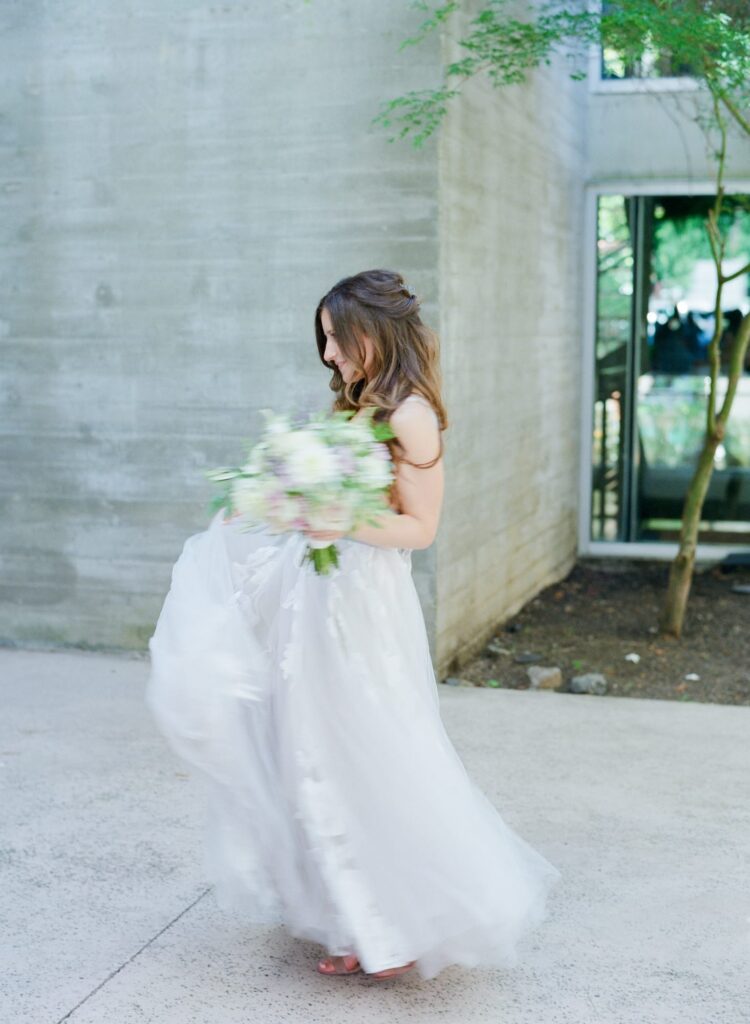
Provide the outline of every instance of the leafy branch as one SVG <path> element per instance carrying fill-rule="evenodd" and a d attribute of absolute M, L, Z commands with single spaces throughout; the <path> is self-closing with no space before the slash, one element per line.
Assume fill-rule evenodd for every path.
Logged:
<path fill-rule="evenodd" d="M 525 20 L 511 13 L 512 0 L 487 0 L 487 6 L 469 21 L 467 31 L 456 43 L 467 55 L 444 66 L 442 83 L 438 88 L 412 91 L 385 102 L 372 123 L 387 128 L 398 126 L 398 133 L 388 138 L 389 143 L 411 134 L 415 149 L 436 131 L 447 111 L 447 101 L 457 97 L 468 80 L 485 74 L 495 88 L 524 83 L 532 70 L 550 65 L 558 54 L 573 65 L 568 77 L 577 81 L 587 77 L 588 57 L 592 45 L 617 54 L 625 66 L 637 66 L 647 54 L 655 52 L 668 56 L 674 66 L 685 68 L 723 105 L 741 131 L 750 134 L 750 40 L 748 29 L 750 12 L 741 4 L 711 0 L 614 0 L 592 10 L 587 0 L 550 0 L 530 7 Z M 461 3 L 453 2 L 435 5 L 422 0 L 414 0 L 413 6 L 428 13 L 415 35 L 403 41 L 400 48 L 420 43 L 431 32 L 445 29 L 454 15 L 461 13 Z"/>

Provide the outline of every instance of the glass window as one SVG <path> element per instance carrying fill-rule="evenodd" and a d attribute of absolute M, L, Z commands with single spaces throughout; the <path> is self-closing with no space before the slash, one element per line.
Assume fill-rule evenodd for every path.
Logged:
<path fill-rule="evenodd" d="M 615 80 L 673 78 L 690 78 L 694 73 L 690 65 L 675 61 L 669 53 L 661 52 L 647 46 L 640 59 L 633 62 L 626 62 L 616 50 L 604 47 L 601 51 L 601 78 L 606 81 Z"/>
<path fill-rule="evenodd" d="M 591 525 L 592 540 L 677 540 L 684 498 L 704 437 L 709 380 L 708 348 L 715 326 L 715 272 L 704 224 L 712 196 L 601 196 L 598 205 L 597 286 Z M 712 479 L 704 506 L 700 542 L 750 543 L 750 356 L 748 352 L 725 436 L 717 451 Z M 721 371 L 718 383 L 717 409 L 727 388 L 727 359 L 739 324 L 750 308 L 750 275 L 744 274 L 725 285 L 719 326 Z M 729 197 L 723 226 L 727 234 L 726 271 L 738 270 L 750 261 L 750 196 Z"/>
<path fill-rule="evenodd" d="M 631 61 L 626 61 L 621 53 L 610 47 L 603 47 L 601 53 L 601 80 L 655 79 L 664 78 L 688 78 L 694 73 L 694 69 L 690 64 L 678 61 L 669 52 L 655 48 L 646 33 L 644 37 L 643 49 L 638 59 Z M 601 12 L 606 13 L 611 4 L 603 0 Z"/>

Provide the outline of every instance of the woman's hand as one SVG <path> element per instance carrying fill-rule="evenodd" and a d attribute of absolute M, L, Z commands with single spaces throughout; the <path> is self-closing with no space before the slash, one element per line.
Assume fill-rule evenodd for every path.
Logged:
<path fill-rule="evenodd" d="M 310 538 L 317 540 L 325 540 L 333 543 L 337 540 L 347 535 L 344 531 L 320 531 L 304 530 L 303 533 Z"/>

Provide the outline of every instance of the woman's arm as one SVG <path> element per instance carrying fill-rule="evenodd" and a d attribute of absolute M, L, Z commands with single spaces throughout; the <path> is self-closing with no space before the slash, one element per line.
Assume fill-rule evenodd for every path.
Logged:
<path fill-rule="evenodd" d="M 404 463 L 398 463 L 396 478 L 402 513 L 376 516 L 383 526 L 363 525 L 345 535 L 349 538 L 376 546 L 421 549 L 429 547 L 434 541 L 438 526 L 444 490 L 443 458 L 430 468 L 420 468 Z M 433 411 L 421 402 L 403 402 L 392 414 L 389 422 L 397 438 L 401 443 L 405 457 L 415 463 L 430 462 L 440 451 L 440 431 Z"/>

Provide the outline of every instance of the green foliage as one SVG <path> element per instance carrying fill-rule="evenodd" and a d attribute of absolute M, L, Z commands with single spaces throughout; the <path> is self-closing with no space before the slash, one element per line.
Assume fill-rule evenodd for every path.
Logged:
<path fill-rule="evenodd" d="M 398 136 L 389 137 L 388 141 L 393 142 L 396 137 L 401 138 L 411 133 L 413 147 L 419 149 L 425 140 L 435 132 L 447 110 L 447 101 L 459 95 L 460 89 L 447 89 L 412 91 L 390 101 L 382 112 L 373 119 L 373 123 L 378 123 L 385 127 L 390 127 L 394 122 L 402 124 Z"/>
<path fill-rule="evenodd" d="M 232 507 L 231 494 L 228 486 L 225 491 L 214 496 L 209 503 L 208 508 L 208 514 L 212 517 L 220 508 L 225 508 L 230 512 Z"/>
<path fill-rule="evenodd" d="M 600 359 L 624 345 L 623 331 L 629 330 L 633 273 L 633 250 L 625 203 L 622 196 L 606 195 L 600 198 L 598 213 L 597 309 L 597 351 Z"/>
<path fill-rule="evenodd" d="M 460 9 L 460 2 L 450 2 L 433 9 L 425 0 L 412 0 L 411 6 L 419 10 L 430 12 L 430 16 L 421 24 L 417 36 L 406 38 L 400 45 L 399 51 L 409 45 L 416 45 L 432 30 L 438 27 L 446 21 L 450 15 Z"/>
<path fill-rule="evenodd" d="M 624 66 L 637 66 L 649 52 L 667 55 L 672 66 L 691 68 L 693 74 L 726 109 L 741 129 L 750 135 L 750 17 L 746 5 L 734 0 L 612 0 L 593 10 L 586 0 L 551 0 L 529 7 L 525 20 L 512 13 L 519 6 L 511 0 L 488 0 L 486 7 L 470 20 L 467 33 L 457 42 L 467 55 L 444 68 L 444 81 L 438 89 L 413 91 L 386 102 L 372 123 L 388 128 L 399 126 L 398 135 L 388 137 L 389 143 L 411 134 L 416 149 L 437 129 L 447 110 L 447 102 L 460 94 L 462 82 L 484 72 L 496 88 L 524 83 L 533 70 L 549 64 L 558 54 L 571 63 L 570 77 L 577 81 L 586 77 L 589 46 L 600 45 L 605 53 L 616 54 Z M 411 5 L 428 13 L 415 36 L 404 40 L 400 47 L 418 44 L 429 32 L 446 28 L 462 5 L 452 2 L 436 5 L 417 0 Z"/>
<path fill-rule="evenodd" d="M 686 290 L 689 286 L 696 261 L 712 259 L 712 253 L 709 237 L 706 231 L 706 220 L 710 207 L 716 201 L 711 197 L 690 197 L 690 211 L 683 216 L 678 216 L 673 212 L 664 217 L 664 211 L 657 207 L 655 213 L 653 256 L 653 274 L 661 284 L 670 287 L 679 286 Z M 750 197 L 742 195 L 724 196 L 717 220 L 719 233 L 726 241 L 724 253 L 725 258 L 742 257 L 746 260 L 750 250 Z"/>
<path fill-rule="evenodd" d="M 375 439 L 380 442 L 396 437 L 396 435 L 391 426 L 388 422 L 382 421 L 384 422 L 373 422 L 372 428 Z"/>

